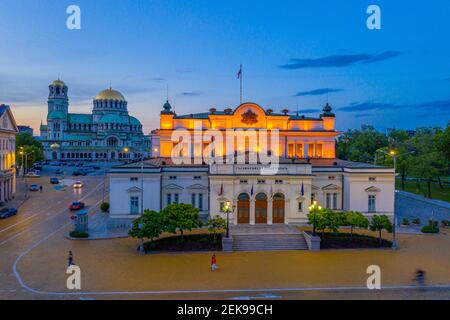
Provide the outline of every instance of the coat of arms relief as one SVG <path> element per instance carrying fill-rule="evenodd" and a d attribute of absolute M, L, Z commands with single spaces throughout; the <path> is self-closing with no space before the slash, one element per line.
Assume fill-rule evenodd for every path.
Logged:
<path fill-rule="evenodd" d="M 258 122 L 257 118 L 258 118 L 257 114 L 255 113 L 250 109 L 247 110 L 247 111 L 242 114 L 242 117 L 241 122 L 245 124 L 250 125 L 254 124 Z"/>

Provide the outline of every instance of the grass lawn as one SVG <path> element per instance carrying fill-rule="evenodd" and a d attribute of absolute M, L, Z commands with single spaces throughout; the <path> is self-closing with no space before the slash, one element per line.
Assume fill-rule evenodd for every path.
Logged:
<path fill-rule="evenodd" d="M 432 183 L 431 188 L 432 198 L 438 200 L 447 201 L 445 202 L 450 202 L 450 187 L 444 184 L 442 190 L 438 183 Z M 420 189 L 417 193 L 417 181 L 405 181 L 405 191 L 424 196 L 427 191 L 427 182 L 420 182 Z M 401 191 L 401 179 L 397 178 L 396 183 L 396 188 Z"/>

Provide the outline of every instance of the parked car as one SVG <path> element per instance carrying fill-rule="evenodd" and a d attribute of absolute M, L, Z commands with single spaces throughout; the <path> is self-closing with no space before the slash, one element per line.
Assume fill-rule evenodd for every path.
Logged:
<path fill-rule="evenodd" d="M 29 187 L 29 191 L 39 191 L 39 185 L 35 184 L 31 184 Z"/>
<path fill-rule="evenodd" d="M 19 211 L 15 208 L 2 208 L 0 211 L 0 219 L 5 219 L 12 216 L 16 215 L 18 212 Z"/>
<path fill-rule="evenodd" d="M 81 188 L 83 187 L 83 183 L 81 181 L 77 181 L 73 184 L 73 188 Z"/>
<path fill-rule="evenodd" d="M 59 184 L 59 179 L 55 177 L 51 177 L 53 178 L 50 178 L 50 183 L 53 184 Z"/>
<path fill-rule="evenodd" d="M 32 172 L 28 172 L 26 175 L 26 177 L 33 178 L 40 177 L 40 173 L 39 172 L 31 171 Z"/>
<path fill-rule="evenodd" d="M 69 206 L 69 208 L 70 210 L 75 211 L 83 209 L 85 206 L 86 205 L 82 202 L 78 201 L 74 202 Z"/>
<path fill-rule="evenodd" d="M 38 165 L 36 164 L 32 167 L 32 171 L 42 171 L 43 169 L 41 165 Z"/>
<path fill-rule="evenodd" d="M 72 175 L 75 176 L 86 176 L 88 173 L 88 171 L 83 169 L 78 169 L 80 170 L 75 170 Z"/>
<path fill-rule="evenodd" d="M 101 169 L 100 166 L 93 166 L 92 168 L 95 170 L 100 170 Z"/>
<path fill-rule="evenodd" d="M 55 172 L 55 174 L 61 174 L 64 172 L 60 169 L 57 169 Z"/>

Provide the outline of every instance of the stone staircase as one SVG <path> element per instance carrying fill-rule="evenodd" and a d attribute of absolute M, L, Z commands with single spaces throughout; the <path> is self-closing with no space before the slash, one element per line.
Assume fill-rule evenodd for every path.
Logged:
<path fill-rule="evenodd" d="M 233 241 L 233 246 L 232 244 L 233 251 L 262 251 L 295 250 L 308 250 L 307 244 L 303 234 L 299 233 L 260 233 L 262 234 L 253 233 L 251 234 L 236 234 L 232 235 Z"/>

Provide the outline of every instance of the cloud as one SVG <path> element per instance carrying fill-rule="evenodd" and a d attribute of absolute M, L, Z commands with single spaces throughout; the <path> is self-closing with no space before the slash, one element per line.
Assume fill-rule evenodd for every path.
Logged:
<path fill-rule="evenodd" d="M 308 91 L 304 91 L 296 93 L 294 96 L 300 97 L 301 96 L 315 96 L 322 95 L 330 93 L 343 91 L 344 90 L 340 89 L 322 88 L 318 89 Z"/>
<path fill-rule="evenodd" d="M 373 116 L 373 114 L 367 113 L 363 113 L 359 114 L 355 114 L 354 117 L 358 118 L 367 117 Z"/>
<path fill-rule="evenodd" d="M 183 96 L 188 97 L 198 96 L 202 94 L 199 92 L 191 91 L 193 92 L 183 92 L 179 94 L 179 96 Z"/>
<path fill-rule="evenodd" d="M 392 58 L 401 54 L 397 51 L 386 51 L 379 54 L 362 54 L 340 55 L 333 55 L 320 58 L 312 59 L 300 59 L 294 58 L 289 61 L 289 63 L 279 66 L 279 68 L 284 69 L 289 69 L 294 70 L 294 69 L 317 68 L 344 67 L 359 63 L 369 64 L 378 62 Z"/>
<path fill-rule="evenodd" d="M 367 111 L 371 110 L 378 111 L 399 110 L 408 109 L 408 111 L 420 109 L 423 110 L 427 110 L 435 112 L 439 112 L 450 113 L 450 99 L 448 100 L 442 100 L 426 102 L 415 104 L 404 105 L 400 104 L 379 103 L 370 101 L 365 102 L 361 103 L 353 103 L 347 106 L 342 107 L 338 108 L 339 111 L 348 112 L 352 112 Z"/>
<path fill-rule="evenodd" d="M 306 114 L 317 113 L 322 111 L 319 109 L 303 109 L 305 110 L 300 110 L 301 113 Z"/>

